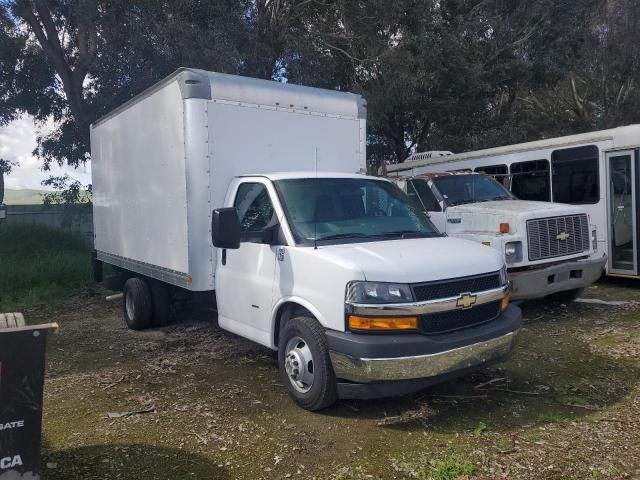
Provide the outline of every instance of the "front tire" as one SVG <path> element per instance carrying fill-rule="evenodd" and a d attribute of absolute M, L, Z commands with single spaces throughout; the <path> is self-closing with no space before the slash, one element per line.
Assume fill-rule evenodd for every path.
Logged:
<path fill-rule="evenodd" d="M 149 328 L 152 324 L 152 316 L 153 310 L 152 299 L 150 289 L 147 283 L 144 279 L 138 277 L 128 278 L 124 285 L 123 292 L 123 312 L 125 321 L 128 327 L 133 330 L 141 330 Z"/>
<path fill-rule="evenodd" d="M 323 329 L 316 319 L 306 316 L 300 316 L 287 321 L 280 333 L 279 341 L 278 362 L 281 376 L 291 398 L 301 407 L 311 411 L 321 410 L 335 403 L 337 399 L 336 379 L 331 363 L 325 334 Z"/>

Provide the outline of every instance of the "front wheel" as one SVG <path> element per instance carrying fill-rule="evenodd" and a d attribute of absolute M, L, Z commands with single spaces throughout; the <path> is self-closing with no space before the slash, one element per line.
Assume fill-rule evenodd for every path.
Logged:
<path fill-rule="evenodd" d="M 301 316 L 287 321 L 280 333 L 278 359 L 280 374 L 287 387 L 289 395 L 300 407 L 313 411 L 320 410 L 333 404 L 337 400 L 336 381 L 334 372 L 331 363 L 325 333 L 320 324 L 313 317 Z"/>

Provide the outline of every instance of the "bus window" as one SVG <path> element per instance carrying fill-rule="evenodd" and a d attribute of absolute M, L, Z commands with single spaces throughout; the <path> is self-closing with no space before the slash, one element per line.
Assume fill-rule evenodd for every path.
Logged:
<path fill-rule="evenodd" d="M 517 198 L 523 200 L 550 201 L 550 182 L 549 175 L 550 171 L 549 162 L 546 160 L 532 160 L 534 161 L 519 162 L 511 164 L 511 172 L 512 178 L 511 191 Z"/>
<path fill-rule="evenodd" d="M 494 165 L 477 167 L 473 170 L 478 173 L 482 173 L 493 176 L 502 175 L 507 175 L 508 173 L 507 165 Z"/>
<path fill-rule="evenodd" d="M 509 185 L 508 168 L 506 164 L 502 164 L 500 165 L 492 165 L 477 167 L 473 170 L 477 173 L 480 173 L 492 176 L 504 186 L 509 189 Z"/>
<path fill-rule="evenodd" d="M 585 146 L 553 151 L 551 158 L 553 169 L 553 181 L 554 201 L 563 203 L 576 204 L 594 204 L 599 202 L 599 152 L 596 145 Z"/>

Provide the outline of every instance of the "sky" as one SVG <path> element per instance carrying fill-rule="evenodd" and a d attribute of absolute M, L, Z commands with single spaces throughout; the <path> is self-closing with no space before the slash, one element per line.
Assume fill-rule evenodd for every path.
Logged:
<path fill-rule="evenodd" d="M 91 172 L 89 163 L 82 167 L 75 169 L 66 166 L 62 168 L 55 166 L 48 172 L 42 172 L 41 167 L 41 162 L 31 154 L 36 146 L 36 137 L 40 134 L 45 134 L 53 129 L 53 121 L 43 125 L 36 125 L 30 116 L 26 115 L 0 128 L 0 158 L 12 161 L 17 161 L 19 165 L 13 169 L 12 173 L 5 177 L 5 189 L 49 189 L 41 185 L 41 181 L 52 175 L 59 176 L 67 173 L 71 178 L 79 180 L 84 185 L 91 183 Z"/>

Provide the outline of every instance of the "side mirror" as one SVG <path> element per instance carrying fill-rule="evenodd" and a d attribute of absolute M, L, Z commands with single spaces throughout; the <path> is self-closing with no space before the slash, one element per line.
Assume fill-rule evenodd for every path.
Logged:
<path fill-rule="evenodd" d="M 227 207 L 214 210 L 212 216 L 211 235 L 212 233 L 212 242 L 215 247 L 229 249 L 238 249 L 240 246 L 240 222 L 235 208 L 231 207 Z"/>

